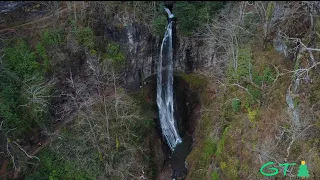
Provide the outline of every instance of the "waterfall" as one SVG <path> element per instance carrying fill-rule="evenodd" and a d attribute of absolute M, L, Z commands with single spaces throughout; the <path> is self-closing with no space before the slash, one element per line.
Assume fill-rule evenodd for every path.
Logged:
<path fill-rule="evenodd" d="M 173 102 L 173 58 L 172 35 L 172 23 L 171 18 L 175 17 L 171 13 L 169 9 L 165 8 L 166 12 L 167 12 L 169 17 L 169 21 L 161 46 L 160 57 L 158 62 L 157 75 L 157 103 L 159 111 L 159 118 L 163 136 L 165 137 L 170 148 L 173 152 L 177 144 L 182 142 L 178 132 L 176 122 L 174 117 Z"/>

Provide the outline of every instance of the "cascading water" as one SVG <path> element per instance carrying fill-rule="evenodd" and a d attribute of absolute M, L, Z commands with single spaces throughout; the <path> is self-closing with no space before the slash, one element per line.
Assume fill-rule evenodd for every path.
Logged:
<path fill-rule="evenodd" d="M 161 46 L 160 56 L 158 64 L 157 73 L 157 103 L 159 111 L 159 118 L 163 136 L 165 137 L 170 148 L 173 152 L 177 144 L 182 142 L 178 132 L 176 123 L 173 112 L 173 58 L 172 35 L 172 22 L 171 20 L 174 16 L 169 9 L 165 8 L 166 12 L 167 12 L 169 17 L 169 21 Z"/>

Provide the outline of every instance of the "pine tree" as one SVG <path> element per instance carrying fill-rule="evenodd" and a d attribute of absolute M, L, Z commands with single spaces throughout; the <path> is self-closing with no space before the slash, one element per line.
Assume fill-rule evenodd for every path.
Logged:
<path fill-rule="evenodd" d="M 308 171 L 308 167 L 304 164 L 301 164 L 299 167 L 298 173 L 298 177 L 309 177 L 310 176 Z"/>

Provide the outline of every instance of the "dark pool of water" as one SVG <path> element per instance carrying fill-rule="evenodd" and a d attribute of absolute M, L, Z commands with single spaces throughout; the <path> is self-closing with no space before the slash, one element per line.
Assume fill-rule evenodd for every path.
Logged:
<path fill-rule="evenodd" d="M 186 176 L 188 172 L 187 168 L 185 166 L 185 161 L 187 157 L 191 150 L 192 140 L 192 136 L 191 136 L 186 133 L 183 138 L 182 143 L 178 144 L 175 149 L 173 153 L 171 155 L 169 161 L 169 163 L 173 171 L 173 175 L 172 178 L 175 179 L 185 179 Z"/>

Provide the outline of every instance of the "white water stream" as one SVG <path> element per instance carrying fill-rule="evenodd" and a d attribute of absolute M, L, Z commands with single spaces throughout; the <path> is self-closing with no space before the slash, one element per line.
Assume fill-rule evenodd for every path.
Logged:
<path fill-rule="evenodd" d="M 168 145 L 173 152 L 177 144 L 182 142 L 181 138 L 178 132 L 176 122 L 174 117 L 173 100 L 173 58 L 172 35 L 172 23 L 170 19 L 162 42 L 159 61 L 158 60 L 157 77 L 157 103 L 159 111 L 159 118 L 163 136 L 166 138 Z M 166 12 L 168 13 L 169 19 L 175 16 L 171 13 L 169 9 L 165 8 Z"/>

